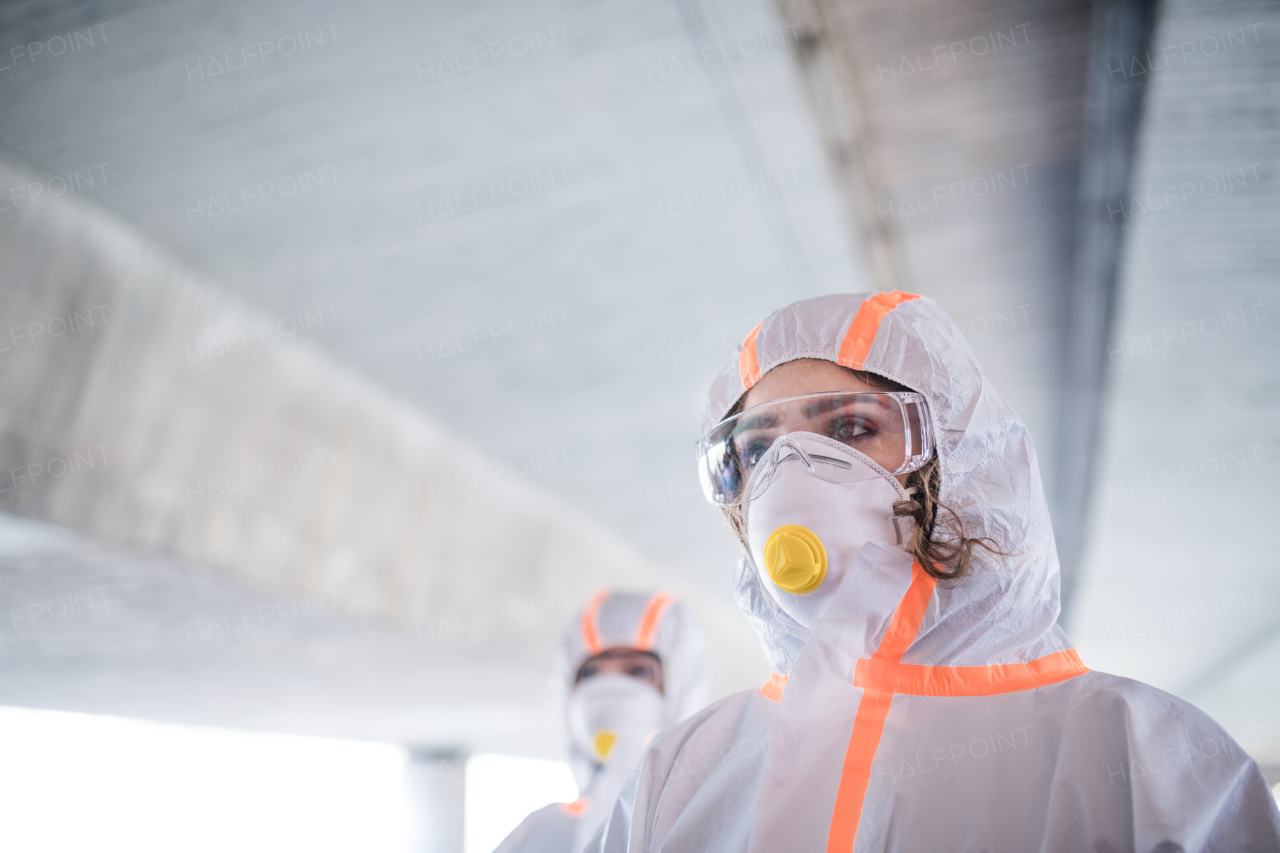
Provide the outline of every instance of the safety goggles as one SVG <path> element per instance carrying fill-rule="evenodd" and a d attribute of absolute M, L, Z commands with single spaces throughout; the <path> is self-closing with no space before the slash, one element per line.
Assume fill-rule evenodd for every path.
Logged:
<path fill-rule="evenodd" d="M 869 466 L 851 464 L 848 460 L 803 450 L 796 442 L 778 440 L 795 432 L 813 433 L 840 442 L 865 456 L 890 475 L 899 475 L 919 469 L 932 457 L 934 442 L 925 397 L 915 392 L 880 392 L 872 393 L 823 393 L 786 398 L 755 406 L 720 422 L 698 442 L 699 477 L 708 500 L 721 507 L 743 504 L 746 487 L 751 483 L 751 499 L 764 491 L 780 464 L 792 460 L 807 466 L 812 474 L 831 482 L 853 482 L 883 475 Z"/>

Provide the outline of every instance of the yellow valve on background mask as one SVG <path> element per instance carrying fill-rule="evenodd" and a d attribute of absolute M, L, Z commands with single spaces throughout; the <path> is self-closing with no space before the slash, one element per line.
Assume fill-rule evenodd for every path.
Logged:
<path fill-rule="evenodd" d="M 814 532 L 803 526 L 792 524 L 782 526 L 773 531 L 767 539 L 763 549 L 764 567 L 770 579 L 780 588 L 789 593 L 800 594 L 810 592 L 821 584 L 826 575 L 828 563 L 827 553 L 820 539 Z"/>
<path fill-rule="evenodd" d="M 594 736 L 593 743 L 598 756 L 602 759 L 607 758 L 616 741 L 617 737 L 615 733 L 608 731 L 600 731 Z"/>

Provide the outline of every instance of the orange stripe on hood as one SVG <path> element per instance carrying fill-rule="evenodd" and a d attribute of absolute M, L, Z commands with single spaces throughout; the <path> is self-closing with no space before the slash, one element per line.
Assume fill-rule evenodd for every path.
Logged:
<path fill-rule="evenodd" d="M 837 364 L 857 370 L 862 370 L 883 318 L 892 310 L 904 302 L 920 298 L 917 294 L 894 291 L 886 293 L 879 293 L 864 301 L 854 318 L 838 352 Z"/>
<path fill-rule="evenodd" d="M 599 636 L 597 617 L 600 606 L 610 595 L 610 591 L 601 591 L 594 594 L 584 608 L 581 627 L 584 645 L 590 657 L 602 651 L 602 647 Z"/>
<path fill-rule="evenodd" d="M 739 355 L 739 374 L 745 391 L 750 389 L 761 377 L 757 354 L 756 339 L 763 323 L 756 325 L 744 340 Z"/>
<path fill-rule="evenodd" d="M 664 593 L 657 593 L 650 598 L 639 622 L 633 640 L 633 647 L 643 651 L 651 651 L 663 618 L 669 609 L 675 602 L 674 596 Z"/>

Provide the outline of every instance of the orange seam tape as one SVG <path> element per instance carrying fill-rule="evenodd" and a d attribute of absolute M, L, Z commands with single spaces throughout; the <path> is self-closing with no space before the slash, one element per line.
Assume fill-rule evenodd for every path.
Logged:
<path fill-rule="evenodd" d="M 860 700 L 848 749 L 846 753 L 841 782 L 837 795 L 827 846 L 828 853 L 850 853 L 853 849 L 874 759 L 893 697 L 893 693 L 867 690 Z"/>
<path fill-rule="evenodd" d="M 849 328 L 838 352 L 837 363 L 842 366 L 860 370 L 864 368 L 865 361 L 883 319 L 890 311 L 904 302 L 920 298 L 917 294 L 894 291 L 886 293 L 880 293 L 864 301 Z"/>
<path fill-rule="evenodd" d="M 632 647 L 648 652 L 652 647 L 662 620 L 668 610 L 674 603 L 674 597 L 664 593 L 658 593 L 651 597 L 647 605 L 637 628 Z"/>
<path fill-rule="evenodd" d="M 789 676 L 774 672 L 766 683 L 760 688 L 760 692 L 768 699 L 774 702 L 780 702 L 785 691 Z"/>
<path fill-rule="evenodd" d="M 865 688 L 859 704 L 845 757 L 828 838 L 827 853 L 848 853 L 853 849 L 874 758 L 881 738 L 886 717 L 893 698 L 893 685 L 901 656 L 914 640 L 919 630 L 937 582 L 914 562 L 912 583 L 893 614 L 888 631 L 870 660 L 884 667 L 883 680 L 888 689 Z"/>
<path fill-rule="evenodd" d="M 744 339 L 739 356 L 739 371 L 744 390 L 748 390 L 761 378 L 756 346 L 756 339 L 762 325 L 760 322 Z"/>
<path fill-rule="evenodd" d="M 589 655 L 596 655 L 602 650 L 599 638 L 597 622 L 597 613 L 604 600 L 610 596 L 609 591 L 601 591 L 594 594 L 588 602 L 584 609 L 582 619 L 582 632 L 584 644 Z"/>
<path fill-rule="evenodd" d="M 1000 695 L 1057 683 L 1088 672 L 1075 649 L 1067 649 L 1029 662 L 983 666 L 953 667 L 899 664 L 893 676 L 893 692 L 913 695 L 951 697 Z M 885 668 L 868 659 L 859 659 L 855 669 L 854 685 L 875 690 L 886 690 L 889 676 Z"/>
<path fill-rule="evenodd" d="M 590 801 L 588 797 L 584 796 L 571 803 L 564 804 L 560 804 L 560 808 L 566 813 L 572 816 L 577 817 L 582 815 L 588 807 Z"/>

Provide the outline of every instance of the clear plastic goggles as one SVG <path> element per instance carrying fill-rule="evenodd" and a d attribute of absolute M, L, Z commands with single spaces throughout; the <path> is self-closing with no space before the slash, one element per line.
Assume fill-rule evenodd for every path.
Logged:
<path fill-rule="evenodd" d="M 933 456 L 934 442 L 925 398 L 916 392 L 878 392 L 874 393 L 822 393 L 786 398 L 759 405 L 723 420 L 698 442 L 699 476 L 708 499 L 719 507 L 741 505 L 748 482 L 753 478 L 751 498 L 763 492 L 779 464 L 792 459 L 806 465 L 813 474 L 831 482 L 849 482 L 882 476 L 877 470 L 865 465 L 851 465 L 847 460 L 804 451 L 794 443 L 777 441 L 790 433 L 805 432 L 823 436 L 852 448 L 891 475 L 906 474 L 923 466 Z"/>

